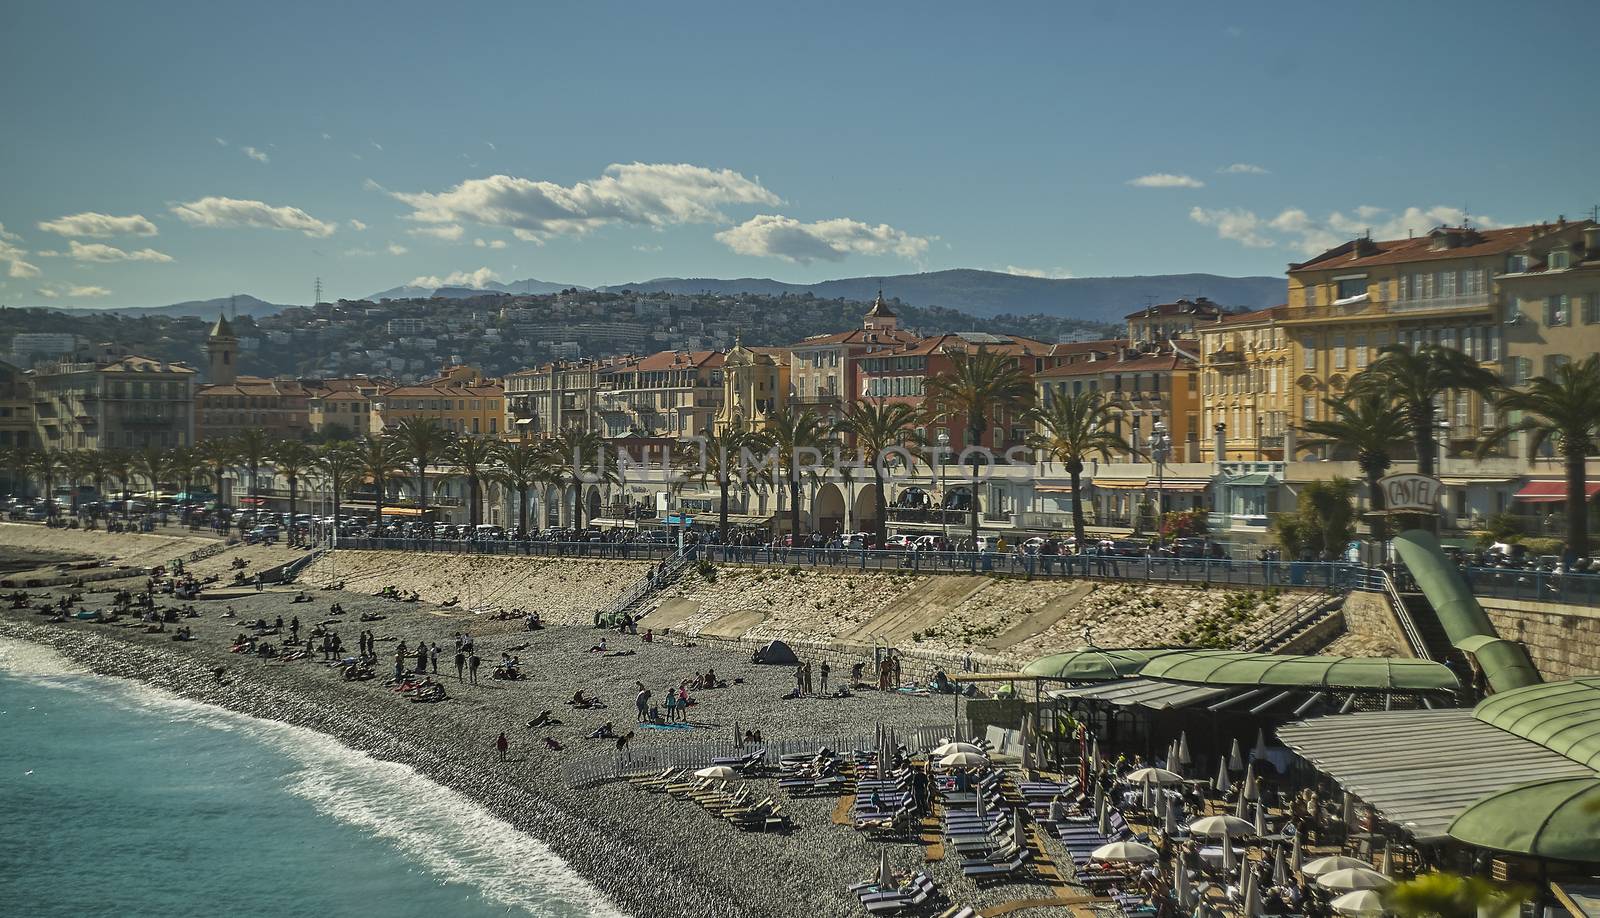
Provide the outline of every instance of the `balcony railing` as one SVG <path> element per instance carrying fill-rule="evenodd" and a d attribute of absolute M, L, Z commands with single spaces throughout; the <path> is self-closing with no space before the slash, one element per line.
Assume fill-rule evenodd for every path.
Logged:
<path fill-rule="evenodd" d="M 801 395 L 793 397 L 793 401 L 798 404 L 808 404 L 812 405 L 833 404 L 839 402 L 840 396 L 836 393 L 823 393 L 812 395 Z"/>
<path fill-rule="evenodd" d="M 1492 305 L 1495 296 L 1491 293 L 1485 292 L 1476 294 L 1391 301 L 1387 303 L 1387 308 L 1390 313 L 1398 313 L 1458 309 L 1481 308 Z"/>
<path fill-rule="evenodd" d="M 1242 352 L 1237 349 L 1229 348 L 1212 352 L 1209 356 L 1209 362 L 1216 365 L 1223 365 L 1236 363 L 1240 362 L 1243 358 Z"/>

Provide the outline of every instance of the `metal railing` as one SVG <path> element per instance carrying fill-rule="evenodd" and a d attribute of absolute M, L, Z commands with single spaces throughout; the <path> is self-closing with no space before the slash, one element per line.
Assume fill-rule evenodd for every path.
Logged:
<path fill-rule="evenodd" d="M 1384 592 L 1387 598 L 1405 639 L 1414 656 L 1423 660 L 1432 660 L 1433 656 L 1414 619 L 1394 577 L 1389 571 L 1379 568 L 1368 568 L 1363 571 L 1366 589 Z"/>
<path fill-rule="evenodd" d="M 1267 652 L 1276 650 L 1310 627 L 1332 615 L 1339 607 L 1344 590 L 1323 590 L 1298 600 L 1288 608 L 1264 619 L 1257 628 L 1243 636 L 1237 646 L 1247 650 Z"/>
<path fill-rule="evenodd" d="M 661 560 L 676 553 L 676 546 L 665 542 L 579 542 L 557 541 L 417 539 L 400 537 L 367 538 L 340 536 L 339 549 L 417 551 L 456 554 L 543 557 L 576 557 L 621 560 Z"/>
<path fill-rule="evenodd" d="M 623 614 L 634 608 L 652 595 L 678 579 L 697 552 L 697 546 L 690 545 L 666 559 L 659 570 L 653 570 L 607 607 L 597 612 L 593 620 L 596 627 L 603 627 L 615 624 Z"/>
<path fill-rule="evenodd" d="M 1468 566 L 1460 570 L 1473 595 L 1526 601 L 1592 606 L 1600 606 L 1600 575 L 1584 573 L 1562 573 L 1551 571 L 1476 567 Z"/>

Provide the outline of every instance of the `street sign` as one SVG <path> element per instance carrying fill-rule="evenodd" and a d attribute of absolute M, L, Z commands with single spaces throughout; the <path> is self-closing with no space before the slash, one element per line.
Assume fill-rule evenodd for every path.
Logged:
<path fill-rule="evenodd" d="M 1443 486 L 1439 479 L 1415 473 L 1402 473 L 1386 476 L 1378 481 L 1385 500 L 1385 510 L 1390 513 L 1407 512 L 1437 513 L 1439 499 Z"/>

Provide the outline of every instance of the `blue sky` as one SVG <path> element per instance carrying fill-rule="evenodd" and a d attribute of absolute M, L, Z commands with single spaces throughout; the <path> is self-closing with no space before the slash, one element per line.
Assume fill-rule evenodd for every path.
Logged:
<path fill-rule="evenodd" d="M 146 306 L 244 291 L 277 302 L 307 302 L 318 275 L 328 296 L 358 296 L 418 278 L 537 279 L 592 285 L 667 276 L 768 276 L 795 281 L 961 267 L 1082 276 L 1187 272 L 1263 275 L 1371 226 L 1379 236 L 1470 215 L 1488 225 L 1582 216 L 1600 200 L 1592 157 L 1600 142 L 1591 38 L 1600 28 L 1600 3 L 1552 2 L 1525 13 L 1486 3 L 873 3 L 90 3 L 16 1 L 0 7 L 0 225 L 0 303 Z"/>

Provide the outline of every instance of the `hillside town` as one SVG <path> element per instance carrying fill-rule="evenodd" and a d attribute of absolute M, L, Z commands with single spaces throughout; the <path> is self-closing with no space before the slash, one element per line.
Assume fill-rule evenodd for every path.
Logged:
<path fill-rule="evenodd" d="M 1448 225 L 1409 239 L 1355 239 L 1290 267 L 1282 306 L 1237 312 L 1200 297 L 1134 307 L 1114 337 L 1062 341 L 988 332 L 913 330 L 882 294 L 849 326 L 775 346 L 745 346 L 741 335 L 754 313 L 734 307 L 715 322 L 684 317 L 674 297 L 634 303 L 635 314 L 657 309 L 673 323 L 660 332 L 588 305 L 589 322 L 539 326 L 515 304 L 497 313 L 525 340 L 572 336 L 565 356 L 495 375 L 476 363 L 500 332 L 473 324 L 493 302 L 457 303 L 451 319 L 429 318 L 419 302 L 319 304 L 243 325 L 219 315 L 203 335 L 204 364 L 154 358 L 110 341 L 85 351 L 69 335 L 17 334 L 13 352 L 74 351 L 5 368 L 0 434 L 12 493 L 44 496 L 40 456 L 194 450 L 248 436 L 258 443 L 248 469 L 239 458 L 213 484 L 279 511 L 295 496 L 331 504 L 329 478 L 304 470 L 290 483 L 273 449 L 280 442 L 340 443 L 374 439 L 426 423 L 442 437 L 548 445 L 579 433 L 611 448 L 625 467 L 583 480 L 545 472 L 520 486 L 489 468 L 463 468 L 443 445 L 428 449 L 419 489 L 415 457 L 401 459 L 378 496 L 368 480 L 349 483 L 345 508 L 426 514 L 427 521 L 510 530 L 699 528 L 717 539 L 838 538 L 957 547 L 1060 535 L 1105 540 L 1183 532 L 1240 557 L 1279 550 L 1338 556 L 1352 550 L 1375 489 L 1352 487 L 1353 525 L 1341 539 L 1300 539 L 1287 520 L 1321 484 L 1413 470 L 1441 481 L 1438 528 L 1446 543 L 1465 550 L 1525 538 L 1542 555 L 1560 555 L 1573 505 L 1591 513 L 1595 484 L 1569 502 L 1565 442 L 1499 407 L 1505 398 L 1600 349 L 1600 226 L 1563 219 L 1501 230 Z M 789 488 L 758 475 L 699 471 L 689 482 L 668 458 L 686 439 L 781 432 L 788 446 L 919 447 L 887 480 L 832 469 Z M 389 345 L 341 353 L 335 375 L 263 376 L 240 372 L 265 350 L 300 351 L 303 336 L 325 335 L 347 313 L 381 314 Z M 1360 380 L 1405 355 L 1448 355 L 1422 406 L 1402 392 L 1380 406 L 1403 414 L 1399 435 L 1371 431 Z M 50 495 L 72 506 L 108 497 L 67 462 L 51 477 Z M 169 496 L 196 484 L 155 464 L 157 481 L 129 473 L 121 490 Z M 996 361 L 980 404 L 962 403 L 959 383 L 981 357 Z M 863 431 L 860 408 L 896 409 L 889 431 Z M 407 347 L 449 356 L 428 376 Z M 1093 436 L 1074 438 L 1067 408 L 1090 416 Z M 968 461 L 971 446 L 986 451 L 982 475 Z"/>

